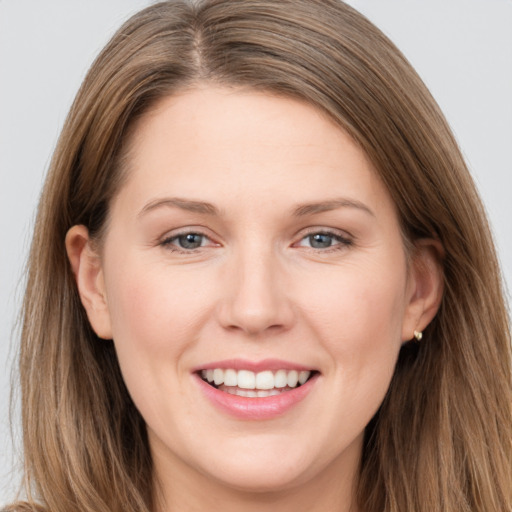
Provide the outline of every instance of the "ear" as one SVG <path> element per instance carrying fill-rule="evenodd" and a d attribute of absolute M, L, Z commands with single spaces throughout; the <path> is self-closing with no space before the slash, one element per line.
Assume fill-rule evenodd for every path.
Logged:
<path fill-rule="evenodd" d="M 90 323 L 93 329 L 100 338 L 107 339 L 112 339 L 111 323 L 106 294 L 102 264 L 100 257 L 93 247 L 86 227 L 82 225 L 74 225 L 67 233 L 65 241 L 67 253 L 75 278 L 81 301 L 85 309 Z"/>
<path fill-rule="evenodd" d="M 415 331 L 421 332 L 425 329 L 435 316 L 441 304 L 444 286 L 443 282 L 444 278 L 442 262 L 444 257 L 444 249 L 439 241 L 432 239 L 421 239 L 414 243 L 409 269 L 407 292 L 407 303 L 402 328 L 402 342 L 413 339 Z"/>

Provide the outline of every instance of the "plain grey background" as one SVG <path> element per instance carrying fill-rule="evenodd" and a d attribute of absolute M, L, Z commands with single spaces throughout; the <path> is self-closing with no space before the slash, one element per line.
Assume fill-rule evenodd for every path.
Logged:
<path fill-rule="evenodd" d="M 19 479 L 19 419 L 15 408 L 12 427 L 18 444 L 13 448 L 10 436 L 8 411 L 11 368 L 16 355 L 17 336 L 13 329 L 23 290 L 22 272 L 30 241 L 35 209 L 46 169 L 67 111 L 83 77 L 94 57 L 119 25 L 131 14 L 152 2 L 146 0 L 0 0 L 0 421 L 0 502 L 12 498 Z M 511 238 L 512 202 L 509 197 L 512 187 L 512 0 L 349 0 L 351 4 L 369 17 L 396 43 L 416 68 L 445 112 L 465 155 L 483 197 L 494 231 L 506 281 L 512 286 L 512 242 Z"/>

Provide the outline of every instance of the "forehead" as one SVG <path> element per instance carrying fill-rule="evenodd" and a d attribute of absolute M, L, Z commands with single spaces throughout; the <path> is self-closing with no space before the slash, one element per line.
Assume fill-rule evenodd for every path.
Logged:
<path fill-rule="evenodd" d="M 224 88 L 203 87 L 183 92 L 163 99 L 137 123 L 132 134 L 128 156 L 128 187 L 135 203 L 165 194 L 179 195 L 211 202 L 232 202 L 236 199 L 246 203 L 269 200 L 269 205 L 278 206 L 276 201 L 301 202 L 315 201 L 330 196 L 353 196 L 361 201 L 390 202 L 390 197 L 365 154 L 355 142 L 320 110 L 304 102 L 259 92 Z"/>

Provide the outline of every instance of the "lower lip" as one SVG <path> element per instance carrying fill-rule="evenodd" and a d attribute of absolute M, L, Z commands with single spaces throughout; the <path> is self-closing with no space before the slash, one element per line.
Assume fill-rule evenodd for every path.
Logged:
<path fill-rule="evenodd" d="M 266 397 L 257 397 L 251 398 L 238 396 L 221 391 L 205 382 L 199 375 L 195 374 L 196 379 L 202 391 L 213 404 L 222 411 L 237 418 L 247 420 L 268 420 L 282 415 L 300 402 L 309 394 L 318 378 L 318 373 L 312 377 L 304 384 L 292 390 L 283 392 L 278 395 Z"/>

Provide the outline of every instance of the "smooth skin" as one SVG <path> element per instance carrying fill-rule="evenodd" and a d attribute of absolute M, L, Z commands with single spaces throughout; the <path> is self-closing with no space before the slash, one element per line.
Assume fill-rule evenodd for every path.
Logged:
<path fill-rule="evenodd" d="M 111 205 L 107 232 L 99 247 L 90 241 L 85 226 L 74 226 L 67 234 L 66 245 L 83 304 L 95 331 L 102 339 L 113 339 L 127 388 L 147 424 L 159 499 L 158 511 L 259 511 L 270 505 L 273 511 L 355 511 L 354 494 L 364 429 L 382 402 L 390 382 L 401 345 L 431 322 L 438 308 L 442 292 L 439 244 L 431 239 L 418 242 L 410 255 L 406 254 L 395 207 L 385 187 L 360 147 L 342 130 L 310 104 L 258 92 L 203 85 L 165 99 L 139 121 L 130 144 L 128 177 Z M 275 358 L 310 367 L 320 374 L 307 397 L 283 415 L 264 421 L 244 421 L 216 408 L 200 390 L 193 369 L 211 362 L 235 358 L 256 361 Z"/>

